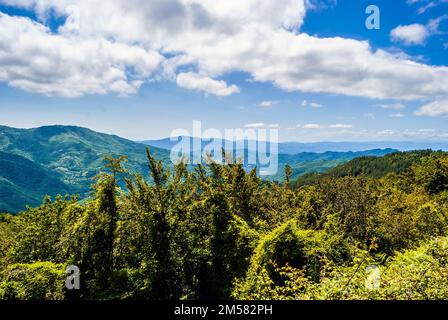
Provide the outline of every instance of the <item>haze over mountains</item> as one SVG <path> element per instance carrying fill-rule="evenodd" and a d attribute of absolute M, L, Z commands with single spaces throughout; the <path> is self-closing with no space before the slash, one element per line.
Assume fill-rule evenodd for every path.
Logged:
<path fill-rule="evenodd" d="M 35 206 L 41 202 L 45 195 L 55 196 L 59 194 L 79 194 L 81 198 L 88 197 L 94 177 L 103 169 L 103 157 L 108 154 L 128 156 L 126 166 L 130 173 L 140 173 L 147 176 L 148 170 L 145 150 L 149 144 L 151 152 L 168 168 L 172 166 L 169 149 L 177 142 L 172 142 L 167 139 L 142 143 L 132 141 L 116 136 L 96 132 L 89 129 L 71 126 L 49 126 L 32 129 L 18 129 L 0 126 L 0 210 L 15 213 L 25 209 L 26 205 Z M 293 179 L 310 172 L 324 172 L 338 165 L 363 156 L 381 156 L 395 152 L 395 149 L 369 149 L 371 147 L 386 146 L 386 144 L 360 144 L 346 143 L 312 144 L 280 143 L 278 161 L 279 166 L 277 174 L 266 178 L 281 181 L 284 177 L 284 166 L 289 163 L 293 170 Z M 255 166 L 247 165 L 245 169 L 250 170 Z M 365 148 L 369 150 L 355 151 Z M 413 146 L 409 143 L 408 148 Z"/>
<path fill-rule="evenodd" d="M 318 153 L 323 153 L 328 151 L 337 152 L 353 152 L 366 151 L 374 149 L 394 149 L 400 151 L 422 150 L 427 149 L 448 151 L 448 142 L 438 141 L 369 141 L 365 142 L 317 142 L 311 143 L 289 142 L 282 142 L 278 143 L 278 154 L 295 154 L 307 152 Z M 191 147 L 209 144 L 210 140 L 188 137 L 179 137 L 178 140 L 167 138 L 156 140 L 146 140 L 140 142 L 147 145 L 169 150 L 177 144 L 180 139 L 190 139 Z M 256 141 L 246 141 L 239 141 L 234 145 L 239 145 L 244 142 L 245 148 L 255 152 Z M 224 148 L 228 145 L 233 143 L 226 140 L 224 140 L 216 139 Z"/>

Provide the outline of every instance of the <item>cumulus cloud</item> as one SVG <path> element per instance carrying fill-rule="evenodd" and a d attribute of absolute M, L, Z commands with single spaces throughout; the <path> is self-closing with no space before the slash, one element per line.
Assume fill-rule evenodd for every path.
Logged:
<path fill-rule="evenodd" d="M 420 108 L 416 113 L 416 115 L 421 116 L 441 117 L 441 116 L 445 117 L 448 116 L 448 100 L 442 100 L 438 101 L 435 101 L 425 105 Z"/>
<path fill-rule="evenodd" d="M 401 42 L 407 45 L 422 45 L 426 43 L 427 38 L 431 36 L 439 33 L 439 26 L 442 21 L 447 19 L 448 15 L 443 15 L 435 19 L 431 19 L 426 25 L 421 24 L 401 25 L 397 27 L 391 31 L 391 37 L 393 41 L 397 42 Z"/>
<path fill-rule="evenodd" d="M 142 83 L 150 79 L 174 81 L 186 88 L 224 96 L 238 92 L 238 87 L 217 79 L 236 70 L 248 74 L 251 81 L 268 82 L 286 91 L 338 94 L 380 99 L 414 100 L 448 94 L 448 68 L 444 66 L 433 66 L 421 63 L 380 50 L 373 50 L 368 42 L 338 37 L 321 38 L 300 32 L 307 9 L 308 0 L 245 0 L 122 0 L 110 1 L 90 0 L 0 0 L 18 6 L 25 6 L 35 11 L 39 17 L 39 22 L 1 14 L 0 47 L 0 80 L 29 91 L 72 96 L 93 93 L 118 92 L 123 95 L 135 92 Z M 50 12 L 69 19 L 53 33 L 45 26 Z M 195 74 L 182 72 L 187 67 L 196 70 Z M 39 54 L 29 61 L 30 51 Z M 16 52 L 17 45 L 24 47 Z"/>
<path fill-rule="evenodd" d="M 156 70 L 162 61 L 162 57 L 158 52 L 131 45 L 109 41 L 101 38 L 88 38 L 80 40 L 53 35 L 48 28 L 27 18 L 13 17 L 0 13 L 0 80 L 8 82 L 12 86 L 28 91 L 49 95 L 58 95 L 72 97 L 80 96 L 87 93 L 103 94 L 109 92 L 116 92 L 123 95 L 135 93 L 142 83 L 146 79 Z"/>
<path fill-rule="evenodd" d="M 413 24 L 409 25 L 401 25 L 392 30 L 391 33 L 392 40 L 398 42 L 402 42 L 407 45 L 419 45 L 424 44 L 427 38 L 430 34 L 425 26 L 421 24 Z"/>
<path fill-rule="evenodd" d="M 186 73 L 180 73 L 177 77 L 176 82 L 178 86 L 191 90 L 201 91 L 218 96 L 222 97 L 229 96 L 236 93 L 240 92 L 240 89 L 234 85 L 228 86 L 225 81 L 220 81 L 214 80 L 206 76 L 204 76 L 191 72 Z"/>

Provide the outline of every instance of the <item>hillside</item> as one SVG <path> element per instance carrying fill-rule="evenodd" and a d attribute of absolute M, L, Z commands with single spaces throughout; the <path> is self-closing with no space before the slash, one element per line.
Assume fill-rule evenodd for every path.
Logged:
<path fill-rule="evenodd" d="M 0 152 L 0 208 L 10 212 L 16 212 L 25 209 L 25 205 L 36 206 L 40 204 L 45 195 L 53 196 L 60 194 L 70 193 L 72 189 L 61 181 L 61 176 L 55 173 L 50 171 L 23 157 L 11 154 Z"/>
<path fill-rule="evenodd" d="M 375 158 L 384 156 L 397 151 L 393 149 L 376 149 L 372 150 L 357 152 L 335 152 L 329 151 L 322 153 L 302 153 L 294 155 L 287 155 L 283 154 L 279 155 L 279 165 L 280 169 L 278 174 L 270 179 L 278 180 L 282 180 L 285 165 L 288 164 L 291 166 L 293 174 L 291 179 L 296 179 L 305 174 L 312 172 L 323 173 L 337 166 L 345 163 L 353 159 L 361 157 L 368 157 Z"/>
<path fill-rule="evenodd" d="M 148 170 L 145 151 L 146 145 L 111 135 L 95 132 L 89 129 L 71 126 L 50 126 L 32 129 L 18 129 L 0 126 L 0 151 L 5 159 L 10 156 L 9 160 L 4 162 L 0 170 L 0 183 L 2 187 L 0 193 L 0 211 L 17 212 L 25 208 L 27 204 L 36 205 L 40 203 L 45 195 L 53 196 L 59 194 L 79 194 L 81 198 L 89 197 L 89 190 L 92 183 L 92 178 L 100 172 L 103 167 L 103 157 L 108 154 L 117 155 L 124 155 L 128 157 L 128 161 L 125 165 L 129 172 L 147 174 Z M 361 156 L 381 156 L 395 151 L 390 149 L 359 152 L 338 152 L 287 154 L 280 154 L 278 172 L 275 176 L 264 177 L 272 180 L 283 181 L 285 164 L 290 164 L 293 171 L 293 180 L 308 172 L 324 172 L 340 164 Z M 170 159 L 170 151 L 151 146 L 151 153 L 163 162 L 164 167 L 172 167 Z M 250 170 L 255 166 L 245 165 L 245 170 Z"/>
<path fill-rule="evenodd" d="M 327 177 L 338 178 L 348 176 L 354 176 L 354 177 L 362 175 L 375 178 L 379 178 L 391 173 L 399 173 L 408 170 L 412 165 L 420 163 L 423 158 L 433 154 L 447 154 L 444 152 L 434 152 L 430 150 L 421 150 L 419 151 L 414 151 L 388 154 L 383 157 L 376 157 L 366 156 L 355 158 L 347 163 L 341 164 L 323 173 L 315 172 L 311 172 L 301 176 L 294 184 L 298 187 L 313 184 Z"/>
<path fill-rule="evenodd" d="M 145 146 L 116 136 L 99 133 L 88 129 L 69 126 L 50 126 L 33 129 L 18 129 L 6 127 L 0 127 L 0 150 L 2 154 L 2 165 L 0 171 L 0 179 L 2 185 L 0 196 L 0 210 L 13 212 L 17 212 L 19 208 L 24 210 L 25 204 L 29 203 L 34 205 L 40 202 L 46 194 L 52 195 L 69 193 L 78 194 L 82 197 L 87 196 L 93 177 L 103 168 L 103 156 L 107 154 L 124 155 L 128 156 L 129 160 L 126 166 L 131 172 L 147 172 Z M 168 164 L 170 155 L 167 151 L 151 147 L 151 152 Z M 6 161 L 8 155 L 12 160 Z"/>
<path fill-rule="evenodd" d="M 263 178 L 271 180 L 282 181 L 284 178 L 284 169 L 287 164 L 291 166 L 292 172 L 292 178 L 295 179 L 305 174 L 312 172 L 322 173 L 336 166 L 347 162 L 355 158 L 368 156 L 379 157 L 399 151 L 396 149 L 387 148 L 381 149 L 363 149 L 363 151 L 337 151 L 330 148 L 334 147 L 336 149 L 340 148 L 344 144 L 328 143 L 316 144 L 284 143 L 279 143 L 278 165 L 279 165 L 277 174 Z M 171 141 L 169 137 L 161 140 L 148 140 L 140 142 L 149 146 L 169 150 L 176 145 L 179 141 Z M 190 139 L 190 145 L 193 150 L 203 150 L 211 142 L 207 140 L 189 137 L 183 137 L 183 139 Z M 257 143 L 245 141 L 244 144 L 245 149 L 244 152 L 246 158 L 253 158 L 257 157 Z M 232 144 L 225 140 L 221 140 L 220 143 L 224 149 Z M 255 165 L 245 162 L 244 166 L 247 171 L 253 169 Z M 294 150 L 310 150 L 309 149 L 325 151 L 307 152 L 298 152 L 294 153 Z M 346 146 L 353 146 L 356 150 L 361 146 L 354 144 L 346 144 Z M 265 149 L 270 149 L 269 143 Z M 294 144 L 295 148 L 289 148 Z M 321 149 L 328 147 L 328 149 Z"/>
<path fill-rule="evenodd" d="M 169 173 L 157 158 L 149 157 L 148 168 L 153 179 L 147 177 L 128 180 L 126 192 L 117 192 L 121 177 L 111 174 L 103 174 L 90 198 L 83 201 L 58 199 L 14 216 L 0 216 L 0 300 L 136 300 L 217 300 L 408 300 L 448 300 L 448 154 L 428 153 L 404 175 L 387 175 L 381 179 L 349 176 L 323 181 L 317 185 L 294 190 L 288 185 L 267 182 L 245 171 L 242 164 L 220 165 L 210 164 L 203 170 L 188 171 L 181 165 Z M 81 266 L 80 290 L 65 290 L 67 265 Z M 416 159 L 422 152 L 388 156 L 387 159 Z"/>

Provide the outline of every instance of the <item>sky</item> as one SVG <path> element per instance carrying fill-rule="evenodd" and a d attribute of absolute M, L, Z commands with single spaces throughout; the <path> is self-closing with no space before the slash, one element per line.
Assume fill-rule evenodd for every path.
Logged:
<path fill-rule="evenodd" d="M 57 124 L 81 126 L 135 140 L 166 138 L 175 130 L 183 128 L 192 132 L 193 121 L 201 121 L 203 129 L 278 128 L 280 141 L 316 142 L 321 141 L 429 140 L 448 141 L 448 0 L 197 0 L 0 0 L 0 125 L 27 128 Z M 378 7 L 379 30 L 367 28 L 366 21 L 373 12 L 365 13 L 369 4 Z"/>

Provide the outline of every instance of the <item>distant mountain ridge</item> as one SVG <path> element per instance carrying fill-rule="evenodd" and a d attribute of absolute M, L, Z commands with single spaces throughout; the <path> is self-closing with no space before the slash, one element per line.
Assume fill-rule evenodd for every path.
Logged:
<path fill-rule="evenodd" d="M 330 151 L 337 152 L 353 152 L 366 151 L 376 149 L 394 149 L 398 151 L 406 151 L 430 149 L 437 150 L 448 151 L 448 142 L 440 141 L 369 141 L 365 142 L 321 142 L 311 143 L 289 142 L 282 142 L 278 143 L 278 154 L 289 154 L 291 155 L 308 152 L 315 153 L 322 153 Z M 177 140 L 171 141 L 170 137 L 165 139 L 153 140 L 145 140 L 140 142 L 147 145 L 169 150 L 179 142 Z M 193 146 L 193 140 L 196 144 L 194 145 L 200 145 L 201 138 L 183 137 L 182 138 L 190 139 L 191 146 Z M 210 142 L 204 138 L 202 141 L 202 145 L 206 145 Z M 254 144 L 250 143 L 246 140 L 245 142 L 246 148 Z M 221 144 L 225 147 L 226 140 L 221 140 Z"/>
<path fill-rule="evenodd" d="M 145 151 L 147 145 L 122 138 L 115 135 L 110 135 L 97 132 L 81 127 L 56 125 L 30 129 L 17 129 L 0 125 L 0 210 L 15 213 L 25 209 L 26 205 L 37 206 L 41 202 L 45 195 L 55 196 L 59 194 L 78 194 L 82 197 L 88 197 L 93 177 L 103 169 L 103 157 L 108 154 L 128 156 L 126 167 L 132 173 L 148 174 L 148 166 Z M 311 172 L 324 172 L 338 165 L 362 156 L 381 156 L 397 151 L 393 149 L 376 149 L 367 151 L 353 152 L 334 152 L 287 154 L 278 154 L 278 161 L 279 166 L 277 174 L 268 178 L 280 181 L 284 179 L 284 168 L 287 163 L 293 168 L 293 178 L 297 178 L 302 175 Z M 162 161 L 165 167 L 172 167 L 169 150 L 165 149 L 168 145 L 150 146 L 151 153 L 158 159 Z M 253 166 L 244 167 L 249 171 Z"/>

